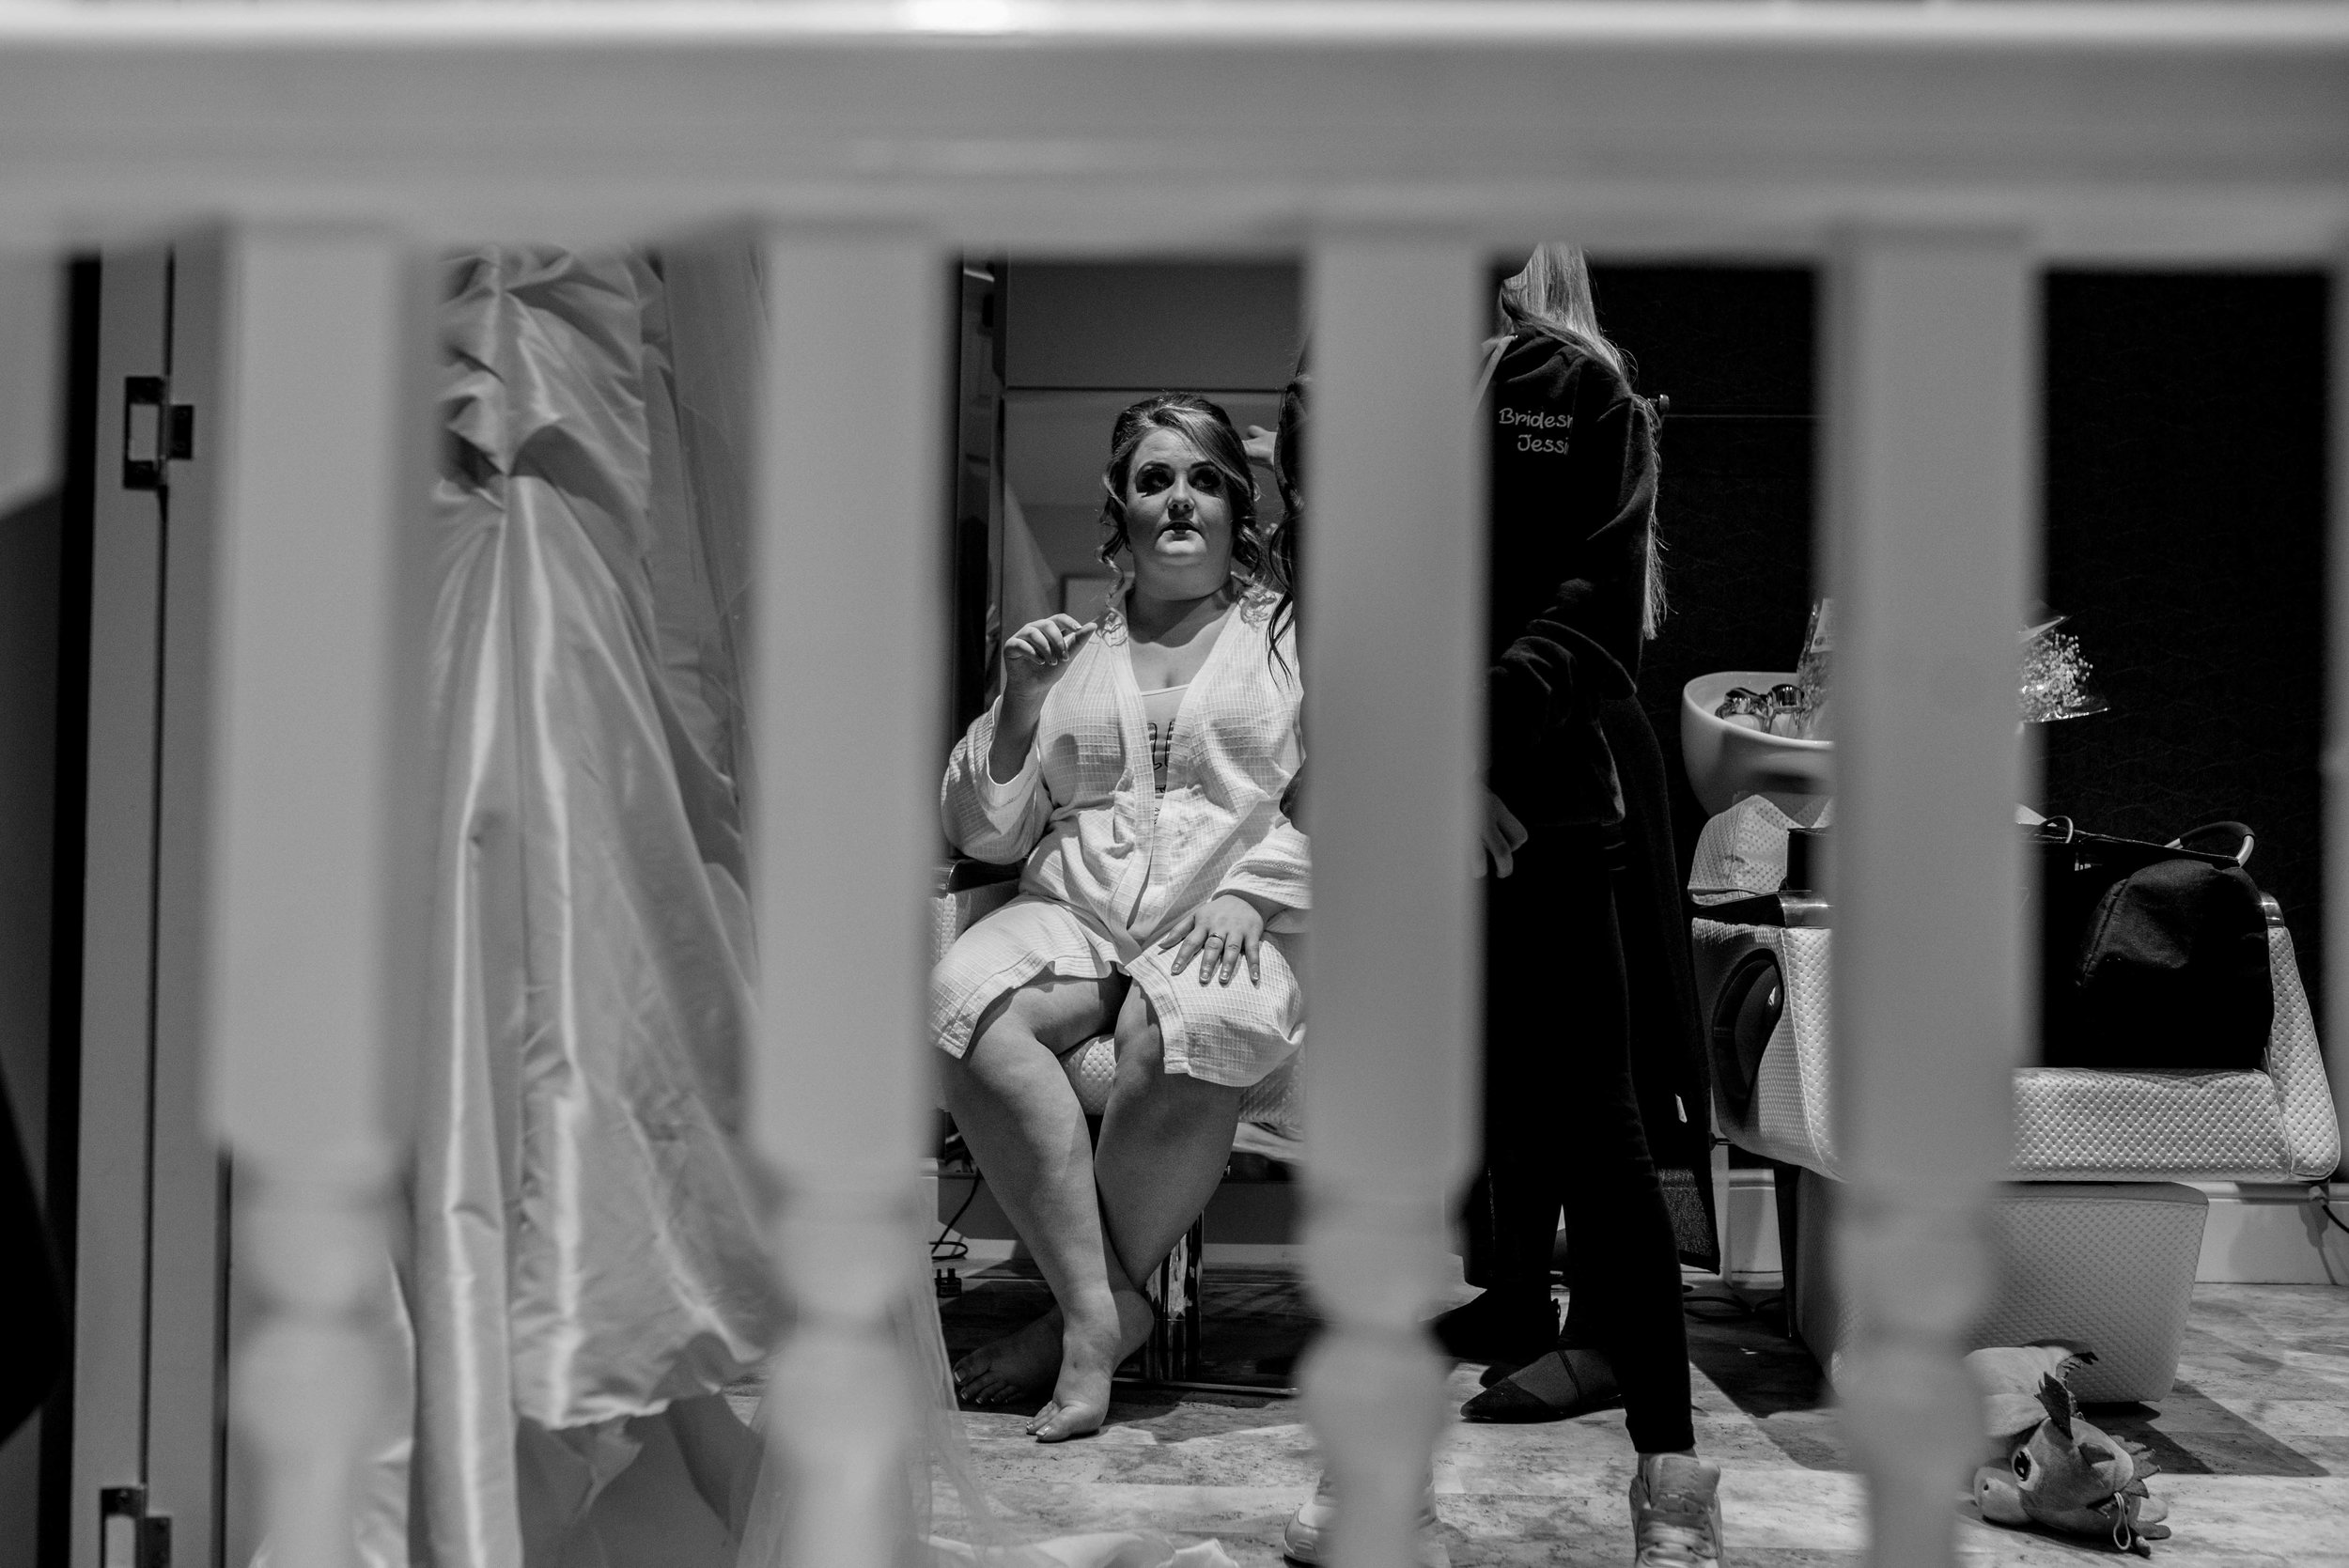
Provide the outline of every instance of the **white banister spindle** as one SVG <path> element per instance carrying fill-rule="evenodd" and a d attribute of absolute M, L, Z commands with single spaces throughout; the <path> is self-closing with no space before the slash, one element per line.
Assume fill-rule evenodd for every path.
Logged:
<path fill-rule="evenodd" d="M 888 1318 L 913 1276 L 915 1170 L 926 1096 L 924 901 L 938 853 L 939 713 L 945 675 L 941 544 L 944 531 L 943 252 L 914 233 L 799 228 L 769 234 L 763 244 L 768 310 L 761 450 L 756 461 L 756 870 L 762 995 L 754 1095 L 756 1141 L 783 1188 L 777 1263 L 795 1314 L 766 1407 L 786 1465 L 786 1560 L 797 1568 L 891 1563 L 904 1524 L 899 1457 L 911 1435 L 911 1389 Z"/>
<path fill-rule="evenodd" d="M 1829 551 L 1837 611 L 1834 682 L 1839 775 L 1834 879 L 1837 1132 L 1851 1159 L 1838 1223 L 1838 1264 L 1859 1322 L 1840 1383 L 1854 1455 L 1869 1480 L 1873 1561 L 1906 1568 L 1955 1563 L 1952 1498 L 1981 1441 L 1977 1400 L 1961 1368 L 1962 1340 L 1989 1286 L 1983 1218 L 2012 1145 L 2012 1073 L 2023 1040 L 2020 846 L 2012 818 L 2021 782 L 2015 690 L 2016 634 L 2036 505 L 2037 297 L 2028 250 L 2014 233 L 1867 231 L 1847 237 L 1831 264 L 1828 314 Z"/>
<path fill-rule="evenodd" d="M 2336 260 L 2331 272 L 2328 407 L 2330 411 L 2327 657 L 2327 736 L 2322 755 L 2325 904 L 2324 1010 L 2319 1021 L 2338 1125 L 2349 1139 L 2349 253 Z"/>
<path fill-rule="evenodd" d="M 359 230 L 262 227 L 232 234 L 227 243 L 226 395 L 216 421 L 199 418 L 196 441 L 223 442 L 216 586 L 209 850 L 210 960 L 205 1011 L 216 1116 L 235 1157 L 237 1269 L 259 1303 L 259 1326 L 235 1351 L 234 1420 L 257 1460 L 263 1532 L 274 1562 L 330 1565 L 350 1561 L 353 1461 L 387 1394 L 378 1324 L 386 1263 L 381 1204 L 397 1142 L 389 1067 L 400 1048 L 415 900 L 403 897 L 415 844 L 400 842 L 413 797 L 405 785 L 421 716 L 403 652 L 412 622 L 397 562 L 425 487 L 403 458 L 415 336 L 400 254 L 385 236 Z"/>
<path fill-rule="evenodd" d="M 1470 1157 L 1468 1108 L 1476 996 L 1470 806 L 1482 722 L 1478 660 L 1484 576 L 1480 472 L 1467 399 L 1479 328 L 1480 254 L 1452 240 L 1382 235 L 1331 239 L 1311 256 L 1314 383 L 1303 614 L 1315 897 L 1308 975 L 1308 1270 L 1329 1327 L 1304 1371 L 1306 1405 L 1341 1498 L 1331 1561 L 1346 1568 L 1403 1568 L 1415 1561 L 1414 1527 L 1442 1413 L 1443 1365 L 1419 1324 L 1442 1282 L 1449 1213 Z"/>

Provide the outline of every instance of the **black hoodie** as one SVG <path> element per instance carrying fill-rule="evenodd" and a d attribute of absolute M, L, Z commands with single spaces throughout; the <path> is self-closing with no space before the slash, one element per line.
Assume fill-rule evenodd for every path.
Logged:
<path fill-rule="evenodd" d="M 1624 817 L 1622 790 L 1597 713 L 1602 700 L 1634 695 L 1641 645 L 1646 570 L 1655 518 L 1657 462 L 1652 411 L 1609 366 L 1559 339 L 1528 332 L 1506 343 L 1479 409 L 1490 442 L 1489 505 L 1490 541 L 1488 731 L 1489 785 L 1530 829 L 1566 826 L 1612 827 Z"/>

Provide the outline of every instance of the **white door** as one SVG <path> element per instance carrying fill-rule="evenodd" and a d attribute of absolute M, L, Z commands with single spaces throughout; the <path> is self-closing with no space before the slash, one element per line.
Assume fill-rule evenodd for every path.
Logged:
<path fill-rule="evenodd" d="M 92 580 L 71 1568 L 192 1568 L 218 1563 L 223 1440 L 226 1166 L 205 1126 L 196 1041 L 202 759 L 211 521 L 205 420 L 217 400 L 222 250 L 203 241 L 106 254 L 102 259 Z"/>

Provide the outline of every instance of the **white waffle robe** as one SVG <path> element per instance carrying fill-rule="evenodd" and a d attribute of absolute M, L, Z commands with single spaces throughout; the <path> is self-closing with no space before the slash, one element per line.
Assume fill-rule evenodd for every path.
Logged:
<path fill-rule="evenodd" d="M 1043 974 L 1097 979 L 1123 972 L 1144 989 L 1163 1034 L 1165 1070 L 1232 1086 L 1252 1085 L 1281 1066 L 1302 1046 L 1304 1016 L 1298 972 L 1304 914 L 1310 904 L 1307 840 L 1279 807 L 1301 763 L 1300 691 L 1294 640 L 1284 629 L 1272 658 L 1269 596 L 1250 592 L 1226 619 L 1176 718 L 1163 792 L 1154 781 L 1143 701 L 1115 620 L 1081 646 L 1043 703 L 1036 736 L 1019 773 L 1002 784 L 988 776 L 988 757 L 1001 704 L 977 719 L 954 750 L 941 793 L 946 836 L 970 856 L 1004 864 L 1025 859 L 1019 897 L 962 933 L 933 976 L 932 1024 L 941 1048 L 960 1057 L 989 1003 Z M 1214 895 L 1244 892 L 1283 908 L 1268 925 L 1258 981 L 1242 965 L 1230 984 L 1199 985 L 1196 963 L 1180 977 L 1168 972 L 1176 953 L 1155 945 Z"/>

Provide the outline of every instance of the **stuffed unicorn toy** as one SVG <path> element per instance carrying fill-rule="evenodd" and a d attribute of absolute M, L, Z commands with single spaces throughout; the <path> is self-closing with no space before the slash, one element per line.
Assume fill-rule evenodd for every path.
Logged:
<path fill-rule="evenodd" d="M 2150 1557 L 2150 1542 L 2168 1538 L 2167 1504 L 2150 1495 L 2144 1481 L 2156 1470 L 2144 1446 L 2114 1437 L 2081 1419 L 2067 1382 L 2071 1372 L 2096 1359 L 2084 1345 L 2041 1342 L 2027 1346 L 1981 1349 L 1965 1358 L 1968 1368 L 1984 1395 L 1990 1459 L 1974 1473 L 1971 1494 L 1984 1518 L 2006 1526 L 2036 1526 L 2060 1533 L 2109 1543 L 2115 1548 Z"/>

